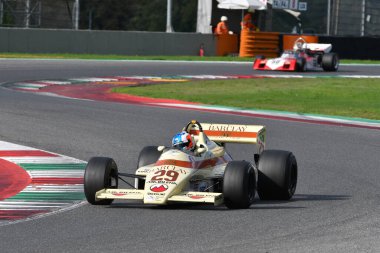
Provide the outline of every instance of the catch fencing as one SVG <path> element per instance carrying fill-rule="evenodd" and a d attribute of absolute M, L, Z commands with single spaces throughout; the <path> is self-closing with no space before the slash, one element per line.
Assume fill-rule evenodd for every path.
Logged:
<path fill-rule="evenodd" d="M 299 0 L 299 3 L 303 2 L 307 3 L 307 11 L 299 11 L 300 13 L 299 19 L 301 20 L 302 30 L 305 33 L 309 33 L 338 36 L 380 36 L 380 0 Z M 299 21 L 293 16 L 279 9 L 273 9 L 272 20 L 272 30 L 287 33 L 295 31 Z"/>

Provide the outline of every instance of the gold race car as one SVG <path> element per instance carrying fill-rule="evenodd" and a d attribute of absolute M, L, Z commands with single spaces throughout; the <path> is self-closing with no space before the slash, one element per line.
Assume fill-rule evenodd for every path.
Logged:
<path fill-rule="evenodd" d="M 265 150 L 265 138 L 266 132 L 264 126 L 202 123 L 193 120 L 186 125 L 181 133 L 174 137 L 172 147 L 158 146 L 148 146 L 143 148 L 138 158 L 138 165 L 135 174 L 120 173 L 114 159 L 105 157 L 94 157 L 90 159 L 85 170 L 84 183 L 84 191 L 88 202 L 94 205 L 110 205 L 114 199 L 135 200 L 145 204 L 164 205 L 177 202 L 186 202 L 209 203 L 216 205 L 224 204 L 229 208 L 249 208 L 254 201 L 256 190 L 261 200 L 290 200 L 295 192 L 297 181 L 297 164 L 295 156 L 291 152 L 278 150 Z M 226 143 L 256 144 L 257 150 L 253 156 L 253 162 L 233 160 L 226 148 Z M 132 188 L 126 189 L 117 188 L 120 179 Z M 135 178 L 134 186 L 127 182 L 124 178 Z M 183 146 L 192 143 L 192 148 Z"/>

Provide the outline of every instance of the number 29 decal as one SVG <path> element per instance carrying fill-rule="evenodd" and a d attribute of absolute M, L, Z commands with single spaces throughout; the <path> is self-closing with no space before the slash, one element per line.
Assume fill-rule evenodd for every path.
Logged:
<path fill-rule="evenodd" d="M 173 170 L 160 170 L 158 171 L 154 172 L 155 176 L 153 176 L 151 180 L 154 181 L 176 181 L 179 175 L 179 173 Z"/>

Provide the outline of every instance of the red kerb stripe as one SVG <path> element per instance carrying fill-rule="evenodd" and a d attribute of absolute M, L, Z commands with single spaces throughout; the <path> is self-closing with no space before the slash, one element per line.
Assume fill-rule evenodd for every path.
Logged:
<path fill-rule="evenodd" d="M 83 184 L 83 178 L 63 178 L 55 177 L 57 178 L 52 177 L 49 177 L 45 178 L 32 178 L 32 180 L 31 184 Z"/>
<path fill-rule="evenodd" d="M 35 157 L 58 157 L 58 155 L 39 150 L 0 150 L 0 157 L 28 157 L 26 156 Z"/>

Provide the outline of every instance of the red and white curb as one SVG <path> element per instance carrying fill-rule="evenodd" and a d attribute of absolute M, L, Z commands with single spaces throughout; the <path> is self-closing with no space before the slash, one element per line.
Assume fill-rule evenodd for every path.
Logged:
<path fill-rule="evenodd" d="M 2 141 L 0 141 L 0 226 L 1 226 L 42 217 L 74 208 L 85 203 L 83 189 L 83 179 L 86 162 L 73 158 L 46 151 Z"/>
<path fill-rule="evenodd" d="M 341 75 L 333 76 L 311 75 L 290 75 L 284 74 L 278 75 L 264 74 L 262 75 L 234 76 L 220 75 L 190 75 L 168 76 L 121 76 L 103 77 L 81 78 L 62 80 L 45 80 L 4 84 L 5 87 L 22 91 L 33 92 L 37 94 L 62 97 L 74 99 L 106 101 L 124 103 L 132 103 L 152 106 L 222 113 L 253 117 L 317 124 L 364 128 L 380 130 L 380 121 L 356 118 L 338 117 L 323 115 L 301 114 L 289 112 L 270 111 L 205 105 L 170 99 L 158 99 L 134 96 L 126 94 L 111 93 L 110 89 L 119 86 L 134 86 L 150 84 L 174 82 L 178 83 L 194 80 L 208 80 L 262 78 L 342 78 L 350 77 L 353 78 L 380 78 L 380 75 L 367 76 L 363 75 Z"/>

